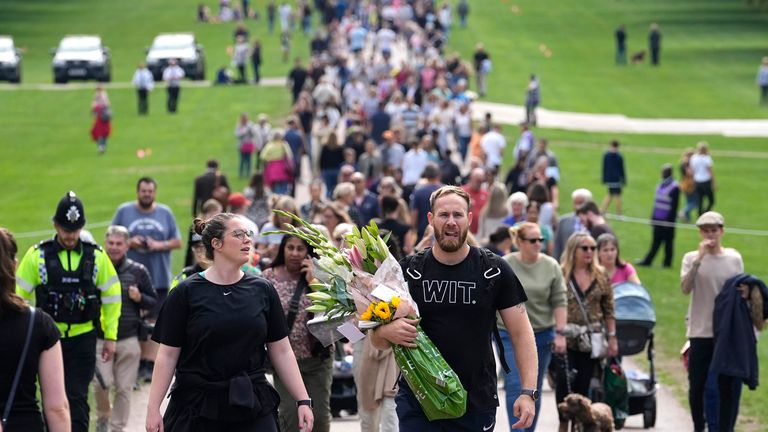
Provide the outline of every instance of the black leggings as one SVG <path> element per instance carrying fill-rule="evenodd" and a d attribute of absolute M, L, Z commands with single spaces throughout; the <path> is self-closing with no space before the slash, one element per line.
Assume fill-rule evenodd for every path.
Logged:
<path fill-rule="evenodd" d="M 571 393 L 577 393 L 589 397 L 590 383 L 593 376 L 595 376 L 595 367 L 598 363 L 598 359 L 592 359 L 590 353 L 575 351 L 569 349 L 566 354 L 567 356 L 567 364 L 572 373 L 570 383 Z M 555 391 L 556 403 L 562 402 L 569 393 L 567 380 L 565 355 L 561 354 L 554 354 L 550 364 L 550 369 L 554 372 L 556 385 Z"/>
<path fill-rule="evenodd" d="M 695 182 L 695 193 L 698 199 L 698 207 L 699 215 L 709 211 L 713 208 L 715 200 L 714 197 L 714 193 L 712 187 L 712 180 L 702 182 Z M 709 203 L 704 207 L 704 200 L 705 196 Z"/>

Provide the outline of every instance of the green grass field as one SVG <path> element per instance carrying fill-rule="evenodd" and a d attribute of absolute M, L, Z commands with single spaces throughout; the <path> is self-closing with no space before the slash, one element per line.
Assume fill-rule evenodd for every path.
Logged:
<path fill-rule="evenodd" d="M 649 0 L 640 2 L 607 0 L 588 0 L 576 2 L 559 2 L 527 0 L 472 1 L 468 28 L 454 30 L 449 48 L 469 58 L 478 42 L 484 43 L 494 62 L 489 81 L 489 100 L 523 105 L 529 73 L 539 74 L 541 82 L 542 106 L 552 109 L 569 111 L 619 113 L 637 117 L 710 118 L 766 118 L 768 110 L 757 106 L 758 93 L 754 78 L 761 58 L 768 54 L 768 13 L 761 13 L 748 7 L 743 0 L 687 0 L 681 1 Z M 642 64 L 619 67 L 614 65 L 614 30 L 620 23 L 627 27 L 629 53 L 647 49 L 647 33 L 651 22 L 659 23 L 663 36 L 660 68 L 651 68 L 648 59 Z M 541 49 L 542 44 L 552 51 L 551 57 L 546 57 Z"/>
<path fill-rule="evenodd" d="M 473 1 L 469 30 L 456 29 L 450 45 L 468 55 L 477 41 L 484 41 L 495 60 L 491 83 L 492 100 L 521 104 L 528 72 L 535 71 L 541 75 L 545 108 L 594 112 L 619 112 L 636 116 L 709 117 L 764 117 L 768 111 L 757 109 L 754 73 L 768 34 L 768 19 L 738 1 L 682 0 L 672 3 L 656 0 L 640 3 L 593 0 L 579 2 Z M 159 181 L 158 200 L 171 206 L 181 227 L 189 224 L 192 181 L 210 157 L 218 158 L 238 190 L 245 184 L 236 177 L 237 153 L 232 130 L 239 112 L 268 113 L 277 125 L 289 108 L 289 96 L 283 88 L 234 87 L 184 88 L 178 116 L 165 114 L 163 89 L 152 92 L 149 117 L 137 117 L 133 90 L 113 89 L 108 92 L 114 109 L 113 133 L 106 154 L 99 157 L 89 135 L 91 91 L 0 91 L 0 182 L 8 187 L 0 207 L 0 224 L 19 234 L 22 250 L 47 236 L 36 232 L 49 230 L 56 201 L 72 188 L 84 199 L 89 223 L 109 221 L 119 203 L 134 199 L 134 183 L 141 175 L 152 175 Z M 661 163 L 678 161 L 681 150 L 705 138 L 713 147 L 718 184 L 716 209 L 725 215 L 728 227 L 764 230 L 767 224 L 758 215 L 768 210 L 760 178 L 768 153 L 766 139 L 596 134 L 537 129 L 537 136 L 548 137 L 562 167 L 561 209 L 567 209 L 569 192 L 578 187 L 589 187 L 600 201 L 606 193 L 600 183 L 600 158 L 610 138 L 620 138 L 628 169 L 629 184 L 624 194 L 624 215 L 648 217 Z M 128 81 L 153 36 L 159 32 L 193 30 L 207 50 L 209 78 L 217 66 L 228 63 L 225 47 L 230 44 L 234 24 L 195 24 L 193 3 L 180 0 L 123 2 L 88 0 L 72 0 L 68 2 L 7 0 L 0 2 L 0 32 L 14 35 L 17 45 L 28 48 L 24 61 L 24 83 L 51 83 L 49 50 L 66 33 L 100 33 L 112 50 L 114 81 Z M 640 270 L 640 276 L 657 303 L 658 358 L 664 383 L 681 391 L 686 388 L 685 377 L 676 355 L 684 340 L 684 318 L 689 300 L 679 292 L 679 262 L 683 253 L 697 245 L 697 231 L 680 229 L 677 235 L 675 268 L 666 271 L 659 266 Z M 623 68 L 613 66 L 613 27 L 621 21 L 628 26 L 630 52 L 644 45 L 647 24 L 658 20 L 666 36 L 661 70 L 652 70 L 647 64 Z M 748 271 L 765 278 L 763 246 L 766 237 L 731 234 L 726 230 L 725 244 L 741 251 Z M 640 224 L 611 221 L 621 239 L 623 256 L 630 261 L 641 257 L 650 243 L 650 227 Z M 264 76 L 283 76 L 288 68 L 278 60 L 278 36 L 268 36 L 265 21 L 248 21 L 252 36 L 261 37 L 265 51 Z M 742 412 L 751 422 L 768 423 L 768 391 L 764 386 L 753 392 L 744 390 Z M 294 54 L 306 55 L 307 38 L 294 36 Z M 554 51 L 548 60 L 537 49 L 544 42 Z M 152 149 L 150 157 L 137 158 L 137 149 Z M 761 358 L 768 358 L 764 336 L 759 346 Z M 179 253 L 174 256 L 174 272 L 182 267 Z M 511 142 L 517 137 L 515 129 L 504 129 Z M 104 227 L 92 229 L 97 240 L 103 236 Z M 510 11 L 517 4 L 519 15 Z M 255 2 L 261 11 L 265 2 Z M 768 379 L 763 367 L 762 382 Z"/>

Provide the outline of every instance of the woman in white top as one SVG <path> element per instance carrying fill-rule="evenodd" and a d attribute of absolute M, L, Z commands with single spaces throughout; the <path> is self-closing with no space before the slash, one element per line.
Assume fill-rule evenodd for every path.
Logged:
<path fill-rule="evenodd" d="M 713 161 L 709 153 L 707 142 L 702 141 L 697 144 L 697 153 L 693 155 L 690 159 L 689 165 L 693 172 L 693 178 L 695 186 L 695 193 L 698 199 L 698 210 L 700 215 L 711 210 L 714 205 L 714 190 L 715 186 L 713 170 Z M 708 199 L 708 205 L 704 205 L 704 198 Z"/>
<path fill-rule="evenodd" d="M 454 129 L 457 139 L 459 151 L 463 162 L 466 158 L 467 153 L 472 134 L 472 114 L 468 104 L 461 104 L 456 112 L 453 120 L 454 122 Z"/>

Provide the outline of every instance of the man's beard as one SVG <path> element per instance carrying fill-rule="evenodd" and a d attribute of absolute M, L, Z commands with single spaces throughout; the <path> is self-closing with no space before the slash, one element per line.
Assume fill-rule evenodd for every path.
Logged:
<path fill-rule="evenodd" d="M 458 239 L 454 237 L 446 238 L 444 231 L 445 227 L 442 231 L 435 228 L 435 236 L 436 242 L 442 251 L 450 253 L 458 251 L 466 242 L 467 237 L 468 233 L 468 226 L 466 230 L 460 230 Z"/>
<path fill-rule="evenodd" d="M 144 200 L 140 199 L 138 200 L 139 206 L 143 209 L 149 209 L 153 206 L 154 200 Z"/>

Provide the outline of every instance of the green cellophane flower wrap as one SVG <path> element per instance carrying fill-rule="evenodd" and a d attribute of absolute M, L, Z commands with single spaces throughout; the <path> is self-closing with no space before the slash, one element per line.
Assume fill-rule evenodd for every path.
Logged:
<path fill-rule="evenodd" d="M 409 386 L 422 408 L 429 421 L 462 417 L 466 411 L 467 393 L 460 381 L 458 376 L 448 364 L 432 342 L 419 326 L 417 326 L 416 348 L 409 348 L 399 345 L 394 345 L 393 350 L 396 362 Z"/>

